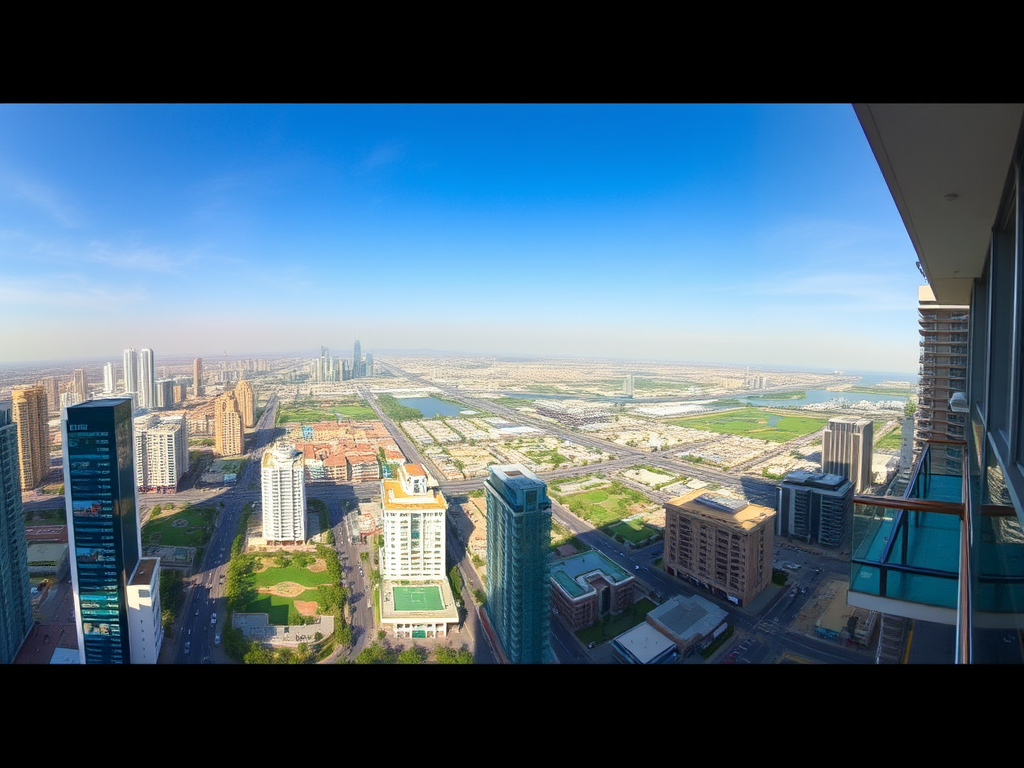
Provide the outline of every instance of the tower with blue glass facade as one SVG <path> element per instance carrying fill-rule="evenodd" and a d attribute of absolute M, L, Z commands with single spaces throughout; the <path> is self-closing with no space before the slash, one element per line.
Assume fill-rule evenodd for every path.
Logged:
<path fill-rule="evenodd" d="M 508 659 L 513 663 L 544 663 L 550 659 L 549 640 L 550 626 L 549 607 L 550 599 L 549 566 L 551 519 L 551 504 L 546 492 L 546 484 L 522 465 L 491 465 L 489 477 L 484 482 L 487 510 L 487 614 Z"/>

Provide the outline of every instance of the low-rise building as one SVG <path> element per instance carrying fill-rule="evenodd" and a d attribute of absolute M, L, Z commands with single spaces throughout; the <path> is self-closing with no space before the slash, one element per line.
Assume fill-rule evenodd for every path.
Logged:
<path fill-rule="evenodd" d="M 573 631 L 593 625 L 606 616 L 618 614 L 633 604 L 634 600 L 635 577 L 598 551 L 592 550 L 554 561 L 550 566 L 551 605 L 559 619 Z"/>
<path fill-rule="evenodd" d="M 728 613 L 710 601 L 697 595 L 687 597 L 679 595 L 670 599 L 647 614 L 646 622 L 663 634 L 673 642 L 681 654 L 685 654 L 692 650 L 707 645 L 727 629 Z"/>

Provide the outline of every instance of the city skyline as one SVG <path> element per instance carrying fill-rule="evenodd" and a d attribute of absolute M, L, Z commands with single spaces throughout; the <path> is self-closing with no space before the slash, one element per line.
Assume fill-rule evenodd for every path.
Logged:
<path fill-rule="evenodd" d="M 124 325 L 162 355 L 277 354 L 324 344 L 343 349 L 359 337 L 373 349 L 442 350 L 471 354 L 651 359 L 698 363 L 905 372 L 917 370 L 917 273 L 913 248 L 851 105 L 0 105 L 0 160 L 8 171 L 0 182 L 0 248 L 10 269 L 0 299 L 12 314 L 45 308 L 34 335 L 0 339 L 0 360 L 18 362 L 114 356 L 125 348 Z M 172 296 L 181 313 L 174 323 L 148 308 Z"/>

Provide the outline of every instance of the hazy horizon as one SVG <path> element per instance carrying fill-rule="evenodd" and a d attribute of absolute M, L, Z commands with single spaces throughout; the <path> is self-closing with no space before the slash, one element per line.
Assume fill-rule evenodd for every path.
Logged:
<path fill-rule="evenodd" d="M 366 351 L 441 349 L 464 355 L 632 360 L 807 370 L 917 371 L 917 258 L 851 105 L 834 105 L 0 105 L 0 248 L 7 273 L 0 292 L 7 332 L 0 340 L 0 361 L 22 364 L 71 359 L 120 361 L 123 348 L 153 348 L 158 358 L 274 355 L 326 346 L 348 356 L 357 337 Z"/>

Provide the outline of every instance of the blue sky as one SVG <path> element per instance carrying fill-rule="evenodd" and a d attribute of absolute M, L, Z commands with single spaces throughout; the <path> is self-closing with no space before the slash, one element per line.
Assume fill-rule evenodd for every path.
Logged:
<path fill-rule="evenodd" d="M 322 345 L 349 351 L 357 336 L 366 350 L 429 349 L 496 354 L 619 358 L 914 373 L 918 354 L 916 256 L 850 104 L 821 105 L 0 105 L 0 362 L 107 357 L 116 361 L 128 346 L 170 355 L 312 353 Z"/>

